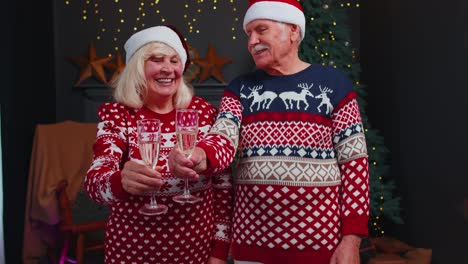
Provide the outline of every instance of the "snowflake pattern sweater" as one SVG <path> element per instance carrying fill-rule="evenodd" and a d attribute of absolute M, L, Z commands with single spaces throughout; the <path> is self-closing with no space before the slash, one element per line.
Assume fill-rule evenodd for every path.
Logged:
<path fill-rule="evenodd" d="M 203 199 L 199 203 L 181 205 L 172 201 L 173 196 L 182 193 L 184 184 L 183 180 L 173 177 L 168 170 L 167 161 L 168 154 L 175 145 L 175 110 L 166 114 L 157 114 L 144 107 L 140 109 L 129 108 L 119 103 L 106 103 L 101 106 L 98 112 L 100 118 L 94 150 L 93 161 L 85 180 L 85 189 L 92 199 L 109 206 L 111 211 L 106 228 L 105 263 L 192 263 L 199 264 L 206 263 L 210 255 L 226 260 L 228 254 L 231 226 L 232 182 L 230 173 L 223 171 L 210 177 L 201 175 L 199 181 L 190 183 L 191 192 Z M 142 163 L 138 148 L 136 134 L 136 121 L 145 118 L 157 118 L 161 120 L 162 136 L 158 165 L 163 167 L 162 172 L 165 182 L 157 195 L 157 201 L 169 207 L 168 213 L 161 216 L 145 216 L 138 213 L 138 209 L 145 203 L 149 203 L 149 196 L 135 196 L 124 191 L 121 182 L 121 170 L 126 161 L 134 160 Z M 189 108 L 199 109 L 199 140 L 205 136 L 211 127 L 217 115 L 217 110 L 200 97 L 194 97 Z"/>
<path fill-rule="evenodd" d="M 271 76 L 260 70 L 242 76 L 232 81 L 224 92 L 217 120 L 209 134 L 198 146 L 204 149 L 210 164 L 209 173 L 214 173 L 230 165 L 237 149 L 241 152 L 235 178 L 235 199 L 232 246 L 234 259 L 266 263 L 329 263 L 329 259 L 343 236 L 348 234 L 367 235 L 369 212 L 369 180 L 366 142 L 356 94 L 353 90 L 352 82 L 342 73 L 332 68 L 313 65 L 300 72 L 289 76 Z"/>

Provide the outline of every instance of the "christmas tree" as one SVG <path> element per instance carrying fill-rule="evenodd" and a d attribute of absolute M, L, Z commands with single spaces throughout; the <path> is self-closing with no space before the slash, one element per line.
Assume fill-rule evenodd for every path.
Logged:
<path fill-rule="evenodd" d="M 354 88 L 358 94 L 358 100 L 364 125 L 369 157 L 370 183 L 370 214 L 369 229 L 371 236 L 379 236 L 384 234 L 383 222 L 390 221 L 398 224 L 403 222 L 400 216 L 400 198 L 395 196 L 395 184 L 391 179 L 387 179 L 389 167 L 388 158 L 389 150 L 385 147 L 383 138 L 376 129 L 372 128 L 365 111 L 366 104 L 365 99 L 366 94 L 363 85 L 360 81 L 360 66 L 356 50 L 352 46 L 350 40 L 350 30 L 347 24 L 347 8 L 358 8 L 360 4 L 352 4 L 348 2 L 316 0 L 301 0 L 306 18 L 306 35 L 300 47 L 300 55 L 303 60 L 313 63 L 318 63 L 339 69 L 348 74 L 354 84 Z"/>

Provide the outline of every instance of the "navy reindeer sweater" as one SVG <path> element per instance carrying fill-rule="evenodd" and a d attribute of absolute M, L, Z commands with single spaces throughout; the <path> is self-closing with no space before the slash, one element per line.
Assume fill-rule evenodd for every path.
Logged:
<path fill-rule="evenodd" d="M 348 234 L 367 235 L 369 212 L 369 175 L 366 142 L 356 94 L 348 77 L 333 68 L 312 65 L 302 71 L 288 76 L 270 76 L 260 69 L 232 81 L 224 92 L 217 120 L 207 137 L 197 145 L 205 150 L 209 163 L 209 172 L 214 173 L 229 167 L 238 149 L 240 157 L 235 177 L 235 203 L 232 236 L 233 255 L 235 259 L 269 263 L 302 263 L 312 260 L 316 263 L 327 263 L 343 236 Z"/>

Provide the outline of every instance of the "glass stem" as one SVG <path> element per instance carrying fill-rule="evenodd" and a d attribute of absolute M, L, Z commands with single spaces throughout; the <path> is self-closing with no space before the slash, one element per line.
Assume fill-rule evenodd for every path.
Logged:
<path fill-rule="evenodd" d="M 185 197 L 189 197 L 190 196 L 189 185 L 188 176 L 186 179 L 185 177 L 185 182 L 184 195 Z"/>
<path fill-rule="evenodd" d="M 150 201 L 150 207 L 152 208 L 156 208 L 157 206 L 156 196 L 156 192 L 154 190 L 151 194 Z"/>

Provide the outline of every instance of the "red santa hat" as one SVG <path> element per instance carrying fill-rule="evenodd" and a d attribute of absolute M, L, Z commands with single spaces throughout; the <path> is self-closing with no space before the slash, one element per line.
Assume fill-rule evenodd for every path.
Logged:
<path fill-rule="evenodd" d="M 248 8 L 244 18 L 243 27 L 245 31 L 245 29 L 247 24 L 254 20 L 259 19 L 267 19 L 282 22 L 298 25 L 301 30 L 302 40 L 305 35 L 305 18 L 302 6 L 300 4 L 297 0 L 249 0 Z"/>
<path fill-rule="evenodd" d="M 128 39 L 124 45 L 124 48 L 126 52 L 126 63 L 128 63 L 131 58 L 136 51 L 143 46 L 151 42 L 160 42 L 165 44 L 169 46 L 174 49 L 179 56 L 181 60 L 184 65 L 184 73 L 190 64 L 190 60 L 188 51 L 188 47 L 184 39 L 178 30 L 174 26 L 170 25 L 166 25 L 164 26 L 157 26 L 145 29 L 138 32 L 134 34 Z"/>

